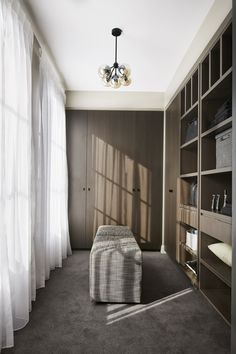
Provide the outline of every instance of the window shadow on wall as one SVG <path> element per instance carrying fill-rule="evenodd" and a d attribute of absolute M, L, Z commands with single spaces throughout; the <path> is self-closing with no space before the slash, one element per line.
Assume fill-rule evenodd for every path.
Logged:
<path fill-rule="evenodd" d="M 91 198 L 94 198 L 92 205 L 94 205 L 92 214 L 93 216 L 93 234 L 95 235 L 98 226 L 106 224 L 121 225 L 128 225 L 131 229 L 140 245 L 151 244 L 152 240 L 151 223 L 151 218 L 154 217 L 152 209 L 152 171 L 126 154 L 97 136 L 93 135 L 92 138 L 93 154 L 92 163 L 92 190 Z"/>

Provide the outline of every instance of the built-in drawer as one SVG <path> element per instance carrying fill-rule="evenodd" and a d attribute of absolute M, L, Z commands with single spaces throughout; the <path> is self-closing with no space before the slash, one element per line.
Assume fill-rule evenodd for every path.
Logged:
<path fill-rule="evenodd" d="M 185 205 L 180 205 L 180 206 L 178 210 L 178 221 L 179 221 L 188 225 L 194 228 L 198 228 L 197 217 L 197 208 L 191 206 Z"/>
<path fill-rule="evenodd" d="M 207 234 L 221 241 L 226 243 L 231 244 L 232 236 L 232 218 L 224 215 L 214 213 L 207 211 L 201 210 L 200 221 L 200 230 L 206 234 Z"/>

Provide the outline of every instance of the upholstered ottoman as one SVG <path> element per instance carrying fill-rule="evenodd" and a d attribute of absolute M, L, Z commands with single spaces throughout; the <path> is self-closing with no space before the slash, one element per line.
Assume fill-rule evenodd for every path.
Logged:
<path fill-rule="evenodd" d="M 113 226 L 105 225 L 98 228 L 90 254 L 90 295 L 91 299 L 97 302 L 137 303 L 139 303 L 141 298 L 142 261 L 142 253 L 130 229 L 126 226 Z"/>

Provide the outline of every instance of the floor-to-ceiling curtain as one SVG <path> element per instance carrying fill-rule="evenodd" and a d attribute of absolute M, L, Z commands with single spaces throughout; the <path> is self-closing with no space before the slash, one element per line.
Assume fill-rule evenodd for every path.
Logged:
<path fill-rule="evenodd" d="M 22 328 L 28 323 L 31 306 L 31 301 L 35 300 L 37 287 L 45 286 L 45 279 L 49 278 L 50 270 L 62 265 L 62 260 L 70 251 L 67 215 L 67 174 L 65 140 L 65 115 L 63 90 L 59 89 L 47 69 L 46 60 L 39 59 L 38 65 L 33 66 L 33 43 L 34 37 L 30 24 L 20 6 L 21 1 L 7 0 L 0 0 L 0 7 L 0 348 L 13 346 L 14 342 L 13 331 Z"/>
<path fill-rule="evenodd" d="M 49 278 L 50 270 L 62 266 L 62 259 L 72 252 L 71 251 L 69 240 L 67 208 L 68 186 L 66 150 L 65 109 L 65 101 L 64 92 L 56 82 L 44 56 L 39 55 L 40 51 L 37 48 L 37 43 L 35 43 L 35 51 L 33 57 L 33 69 L 39 68 L 38 81 L 33 80 L 33 137 L 33 157 L 34 173 L 36 177 L 34 192 L 35 208 L 34 223 L 35 227 L 34 232 L 35 256 L 36 264 L 36 282 L 37 288 L 45 286 L 45 280 Z M 37 78 L 37 69 L 35 75 Z"/>
<path fill-rule="evenodd" d="M 11 346 L 13 342 L 13 329 L 20 329 L 28 322 L 31 299 L 31 179 L 30 163 L 31 159 L 31 65 L 33 34 L 30 25 L 22 12 L 18 1 L 1 0 L 0 5 L 1 46 L 0 61 L 1 66 L 0 70 L 1 74 L 0 93 L 1 104 L 0 129 L 0 187 L 1 193 L 0 228 L 0 248 L 1 252 L 0 265 L 0 333 L 1 341 L 0 346 Z"/>
<path fill-rule="evenodd" d="M 67 204 L 68 196 L 68 187 L 67 164 L 66 153 L 65 98 L 64 92 L 55 81 L 44 58 L 42 57 L 40 68 L 40 74 L 42 89 L 42 102 L 41 106 L 42 110 L 42 127 L 43 145 L 47 145 L 47 151 L 43 158 L 47 167 L 46 173 L 47 183 L 47 221 L 48 245 L 47 249 L 48 253 L 48 257 L 47 268 L 53 269 L 62 265 L 62 259 L 71 253 L 69 240 Z"/>

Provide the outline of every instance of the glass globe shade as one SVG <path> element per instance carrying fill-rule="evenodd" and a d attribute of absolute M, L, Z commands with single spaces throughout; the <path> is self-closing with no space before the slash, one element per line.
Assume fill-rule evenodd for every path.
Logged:
<path fill-rule="evenodd" d="M 107 65 L 103 65 L 99 67 L 98 72 L 99 76 L 102 78 L 104 78 L 105 75 L 110 74 L 111 70 L 111 68 Z"/>
<path fill-rule="evenodd" d="M 111 87 L 116 89 L 120 87 L 121 85 L 120 79 L 119 79 L 118 75 L 114 74 L 116 75 L 112 76 L 110 83 L 110 85 Z"/>
<path fill-rule="evenodd" d="M 129 66 L 124 64 L 123 64 L 119 66 L 119 72 L 123 75 L 129 76 L 131 72 L 131 70 Z"/>
<path fill-rule="evenodd" d="M 132 79 L 124 75 L 120 80 L 121 84 L 124 86 L 129 86 L 130 85 L 132 81 L 130 80 Z"/>
<path fill-rule="evenodd" d="M 103 82 L 106 87 L 109 87 L 110 85 L 109 75 L 105 74 L 102 79 Z"/>

